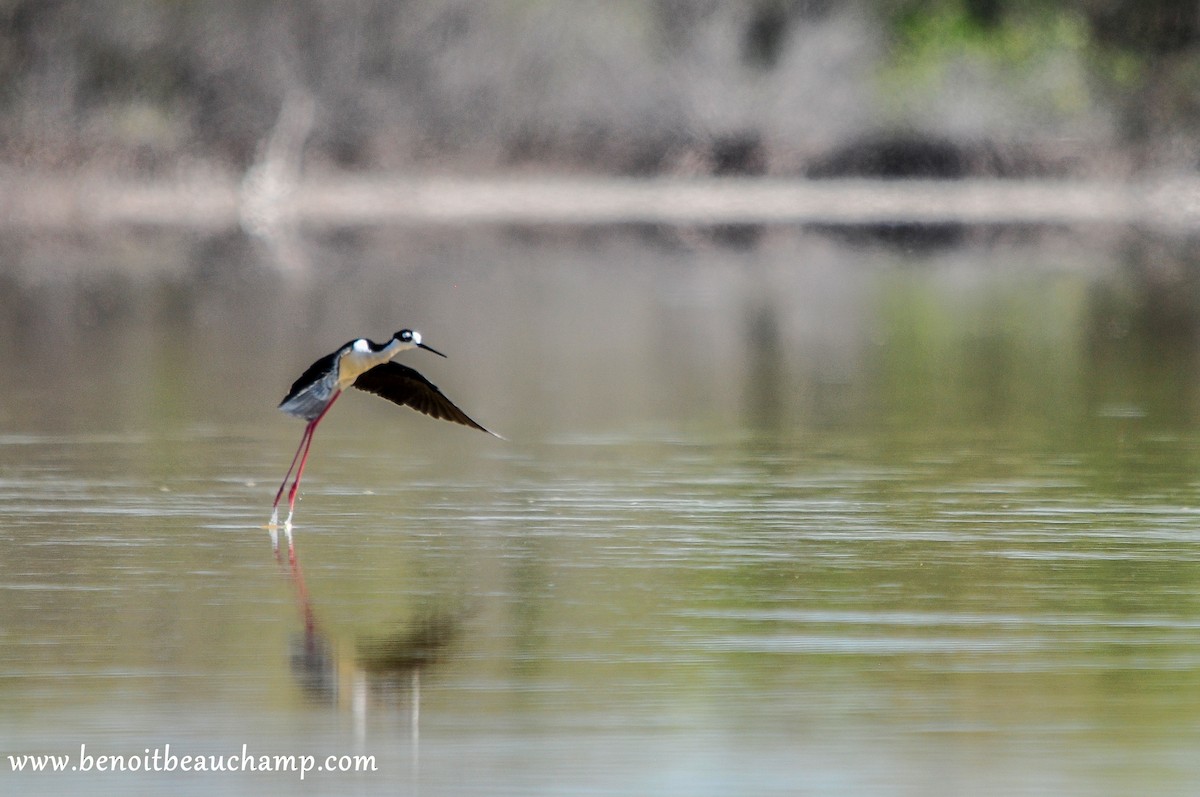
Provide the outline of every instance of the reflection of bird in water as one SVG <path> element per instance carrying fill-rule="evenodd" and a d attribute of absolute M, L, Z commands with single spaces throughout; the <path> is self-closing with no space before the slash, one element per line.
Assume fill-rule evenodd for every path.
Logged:
<path fill-rule="evenodd" d="M 405 329 L 395 333 L 391 340 L 382 344 L 365 339 L 353 340 L 313 363 L 294 383 L 278 408 L 308 422 L 287 473 L 275 497 L 270 527 L 278 526 L 278 505 L 294 469 L 296 476 L 289 493 L 289 511 L 284 526 L 289 535 L 296 496 L 316 427 L 344 390 L 351 386 L 380 396 L 402 406 L 408 406 L 432 417 L 456 422 L 497 436 L 470 418 L 416 370 L 390 361 L 400 352 L 417 348 L 445 356 L 422 342 L 419 332 Z"/>
<path fill-rule="evenodd" d="M 323 703 L 349 706 L 359 737 L 365 737 L 367 715 L 371 704 L 400 707 L 407 695 L 410 727 L 415 751 L 419 736 L 420 698 L 420 677 L 422 671 L 442 660 L 458 635 L 460 619 L 454 612 L 430 612 L 388 634 L 359 640 L 353 656 L 340 655 L 338 649 L 319 628 L 299 561 L 292 555 L 289 570 L 304 626 L 303 633 L 295 638 L 290 647 L 290 663 L 293 674 L 305 694 Z"/>
<path fill-rule="evenodd" d="M 364 670 L 381 678 L 393 678 L 397 675 L 418 671 L 441 660 L 447 648 L 454 640 L 458 627 L 458 620 L 449 614 L 433 612 L 425 615 L 390 635 L 361 639 L 357 642 L 357 661 Z"/>

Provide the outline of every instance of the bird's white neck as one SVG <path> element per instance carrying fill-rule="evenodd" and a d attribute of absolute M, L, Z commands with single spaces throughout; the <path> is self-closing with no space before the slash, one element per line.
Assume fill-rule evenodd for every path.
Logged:
<path fill-rule="evenodd" d="M 378 351 L 372 351 L 365 341 L 358 341 L 341 356 L 338 363 L 338 390 L 344 390 L 351 386 L 361 374 L 377 366 L 390 360 L 399 353 L 408 348 L 412 348 L 411 344 L 406 344 L 394 338 L 382 349 Z"/>

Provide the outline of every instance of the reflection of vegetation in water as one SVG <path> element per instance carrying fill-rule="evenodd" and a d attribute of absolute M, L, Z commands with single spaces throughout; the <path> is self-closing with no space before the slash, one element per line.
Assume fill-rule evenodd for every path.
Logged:
<path fill-rule="evenodd" d="M 874 372 L 877 411 L 891 423 L 935 429 L 958 425 L 1043 431 L 1067 424 L 1078 396 L 1082 349 L 1079 338 L 1084 320 L 1085 281 L 1070 275 L 1037 274 L 1021 278 L 989 274 L 931 279 L 928 274 L 905 271 L 883 278 L 879 287 L 880 346 Z"/>
<path fill-rule="evenodd" d="M 1159 480 L 1158 488 L 1186 486 L 1193 460 L 1178 438 L 1196 421 L 1198 401 L 1194 365 L 1200 355 L 1195 329 L 1200 322 L 1200 303 L 1187 283 L 1151 265 L 1104 279 L 1090 279 L 1076 273 L 970 274 L 931 280 L 929 273 L 893 272 L 878 284 L 879 343 L 868 371 L 872 384 L 867 393 L 874 422 L 901 435 L 898 441 L 990 441 L 994 453 L 1031 446 L 1045 455 L 1086 456 L 1113 477 L 1112 489 L 1127 490 Z M 1132 464 L 1147 456 L 1158 464 L 1153 476 Z"/>

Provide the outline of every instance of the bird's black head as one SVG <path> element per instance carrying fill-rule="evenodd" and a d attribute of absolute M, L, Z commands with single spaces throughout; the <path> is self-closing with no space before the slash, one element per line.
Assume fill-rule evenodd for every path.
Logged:
<path fill-rule="evenodd" d="M 414 330 L 402 329 L 394 334 L 393 339 L 409 346 L 421 348 L 443 357 L 447 356 L 442 353 L 423 343 L 421 337 L 420 333 Z"/>

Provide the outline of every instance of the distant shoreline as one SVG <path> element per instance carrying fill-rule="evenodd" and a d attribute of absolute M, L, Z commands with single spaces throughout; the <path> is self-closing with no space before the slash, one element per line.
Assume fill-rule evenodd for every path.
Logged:
<path fill-rule="evenodd" d="M 620 223 L 703 224 L 807 223 L 828 224 L 932 223 L 1051 225 L 1132 224 L 1184 231 L 1200 225 L 1200 179 L 1181 178 L 1136 182 L 1037 179 L 895 180 L 788 180 L 769 178 L 615 178 L 539 176 L 490 177 L 332 176 L 304 178 L 295 184 L 214 177 L 170 181 L 139 181 L 120 178 L 10 173 L 0 175 L 0 225 L 10 229 L 58 230 L 142 226 L 222 230 L 239 227 L 265 233 L 282 226 L 318 229 L 411 224 L 597 224 Z"/>

